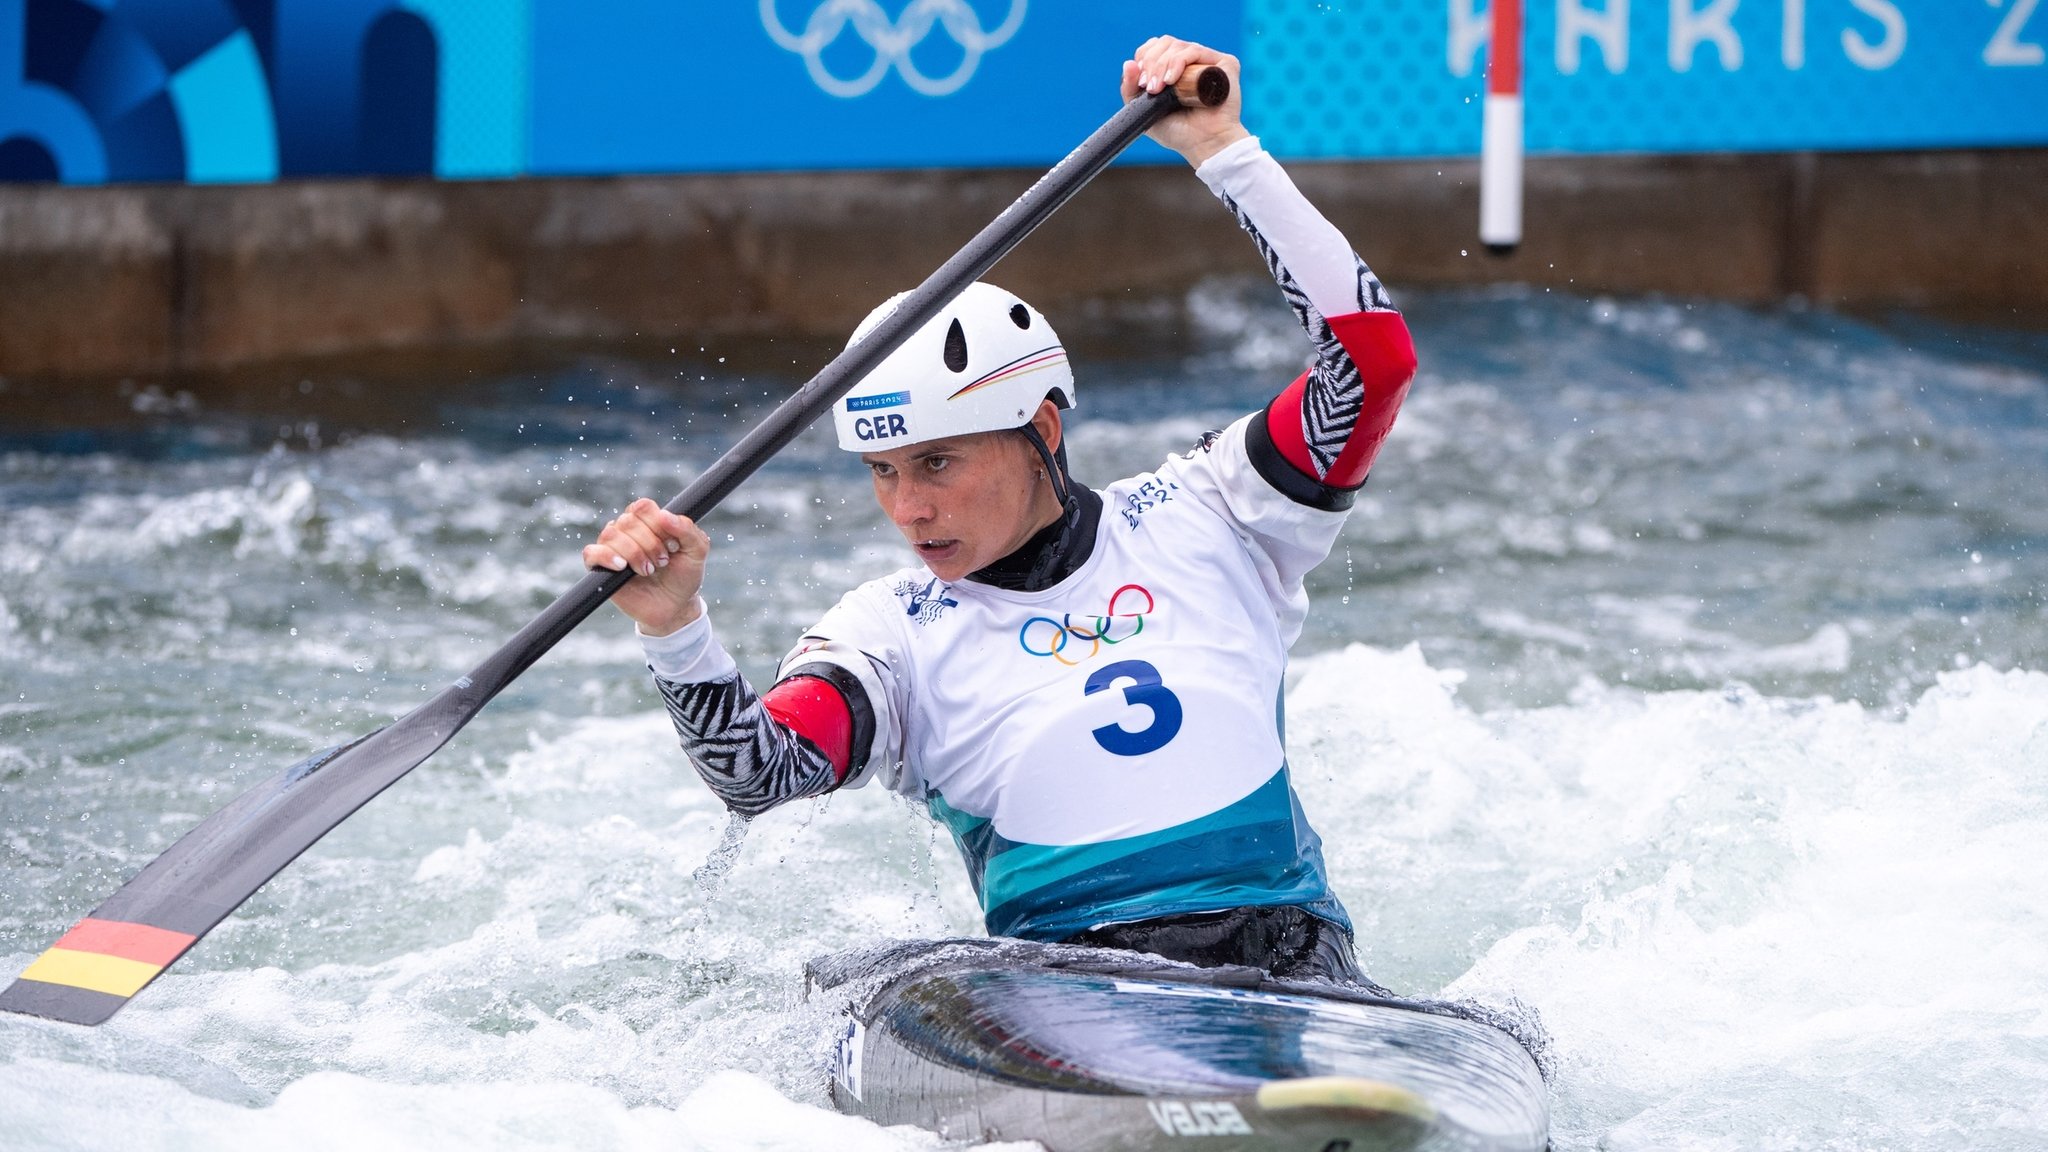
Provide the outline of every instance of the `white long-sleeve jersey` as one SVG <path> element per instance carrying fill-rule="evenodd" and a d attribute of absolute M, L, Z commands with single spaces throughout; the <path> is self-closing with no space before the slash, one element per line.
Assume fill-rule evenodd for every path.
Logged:
<path fill-rule="evenodd" d="M 993 933 L 1054 940 L 1107 923 L 1255 905 L 1295 904 L 1342 924 L 1347 918 L 1328 886 L 1320 850 L 1287 778 L 1281 697 L 1285 659 L 1308 610 L 1302 579 L 1328 552 L 1414 371 L 1406 329 L 1377 281 L 1254 139 L 1226 148 L 1198 171 L 1255 240 L 1318 353 L 1316 363 L 1271 404 L 1152 470 L 1109 484 L 1089 559 L 1049 587 L 1023 592 L 966 580 L 948 584 L 916 566 L 855 588 L 808 633 L 784 662 L 783 676 L 829 683 L 848 720 L 817 724 L 815 706 L 782 707 L 755 697 L 712 636 L 708 620 L 647 644 L 650 664 L 694 763 L 727 802 L 744 811 L 873 779 L 922 801 L 955 835 Z"/>

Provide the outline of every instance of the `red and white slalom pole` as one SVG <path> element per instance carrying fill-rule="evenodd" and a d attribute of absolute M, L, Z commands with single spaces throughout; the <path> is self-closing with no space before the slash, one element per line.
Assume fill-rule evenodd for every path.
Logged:
<path fill-rule="evenodd" d="M 1522 0 L 1491 0 L 1486 94 L 1483 109 L 1480 217 L 1480 240 L 1489 252 L 1501 256 L 1512 252 L 1520 242 L 1522 227 L 1523 112 L 1522 94 Z"/>

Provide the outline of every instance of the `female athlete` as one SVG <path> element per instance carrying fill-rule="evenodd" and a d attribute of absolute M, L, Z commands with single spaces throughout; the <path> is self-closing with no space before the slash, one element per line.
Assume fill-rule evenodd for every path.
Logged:
<path fill-rule="evenodd" d="M 1066 352 L 1043 315 L 1003 289 L 977 283 L 915 334 L 833 409 L 839 443 L 869 466 L 876 499 L 914 551 L 916 564 L 854 588 L 797 642 L 766 695 L 757 695 L 715 638 L 700 594 L 710 542 L 693 522 L 639 499 L 583 550 L 584 563 L 637 574 L 613 599 L 634 621 L 686 752 L 706 782 L 731 809 L 751 815 L 791 800 L 876 781 L 921 800 L 957 839 L 991 934 L 1131 949 L 1205 965 L 1249 963 L 1281 976 L 1358 980 L 1348 917 L 1329 885 L 1319 843 L 1289 782 L 1280 707 L 1285 658 L 1307 615 L 1304 575 L 1327 555 L 1416 370 L 1409 333 L 1378 280 L 1241 123 L 1237 60 L 1199 45 L 1160 36 L 1122 65 L 1124 98 L 1172 84 L 1185 69 L 1220 65 L 1234 81 L 1226 105 L 1176 111 L 1149 134 L 1184 157 L 1256 244 L 1314 351 L 1314 364 L 1266 405 L 1155 467 L 1094 491 L 1069 477 L 1061 432 L 1077 395 Z"/>

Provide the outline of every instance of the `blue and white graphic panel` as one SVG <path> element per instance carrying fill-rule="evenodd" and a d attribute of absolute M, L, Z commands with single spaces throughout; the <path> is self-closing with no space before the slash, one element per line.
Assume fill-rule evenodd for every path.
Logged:
<path fill-rule="evenodd" d="M 228 182 L 299 176 L 391 175 L 506 176 L 525 172 L 531 64 L 529 0 L 0 0 L 0 180 Z"/>

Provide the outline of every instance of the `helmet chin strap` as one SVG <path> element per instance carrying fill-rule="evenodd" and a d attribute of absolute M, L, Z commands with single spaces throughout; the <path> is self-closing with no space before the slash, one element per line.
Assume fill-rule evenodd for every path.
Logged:
<path fill-rule="evenodd" d="M 1041 526 L 1016 551 L 969 575 L 973 579 L 999 587 L 1027 591 L 1041 591 L 1081 568 L 1092 554 L 1101 502 L 1089 489 L 1073 484 L 1068 468 L 1065 445 L 1051 452 L 1035 427 L 1028 425 L 1018 429 L 1035 448 L 1043 464 L 1042 474 L 1050 480 L 1061 510 L 1051 522 Z"/>
<path fill-rule="evenodd" d="M 1050 450 L 1034 424 L 1027 423 L 1019 429 L 1036 450 L 1044 463 L 1046 476 L 1051 482 L 1054 493 L 1063 510 L 1070 510 L 1074 502 L 1065 464 L 1065 443 L 1056 455 Z"/>

